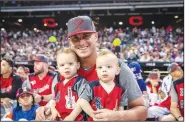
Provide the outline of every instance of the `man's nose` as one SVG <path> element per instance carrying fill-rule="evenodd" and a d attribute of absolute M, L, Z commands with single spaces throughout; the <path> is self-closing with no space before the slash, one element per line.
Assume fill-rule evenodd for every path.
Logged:
<path fill-rule="evenodd" d="M 81 45 L 83 45 L 85 42 L 86 41 L 82 38 L 80 38 L 79 43 Z"/>

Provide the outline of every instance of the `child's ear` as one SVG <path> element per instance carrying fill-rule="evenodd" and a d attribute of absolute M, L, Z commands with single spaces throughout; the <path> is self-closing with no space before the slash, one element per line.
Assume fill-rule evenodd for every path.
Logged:
<path fill-rule="evenodd" d="M 78 62 L 77 65 L 77 70 L 79 70 L 80 66 L 80 62 Z"/>
<path fill-rule="evenodd" d="M 120 72 L 120 67 L 118 67 L 116 71 L 116 75 L 118 75 Z"/>

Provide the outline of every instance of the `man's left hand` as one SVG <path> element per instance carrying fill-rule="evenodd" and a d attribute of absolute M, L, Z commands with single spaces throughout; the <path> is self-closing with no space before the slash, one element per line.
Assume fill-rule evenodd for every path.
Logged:
<path fill-rule="evenodd" d="M 114 111 L 106 109 L 102 109 L 98 110 L 94 112 L 95 116 L 93 119 L 95 120 L 93 121 L 108 121 L 119 120 L 120 116 L 119 118 L 119 111 Z"/>

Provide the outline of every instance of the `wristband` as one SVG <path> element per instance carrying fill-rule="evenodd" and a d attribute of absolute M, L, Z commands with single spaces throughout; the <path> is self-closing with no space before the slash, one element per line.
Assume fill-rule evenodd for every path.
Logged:
<path fill-rule="evenodd" d="M 41 94 L 41 101 L 45 100 L 44 99 L 44 98 Z"/>

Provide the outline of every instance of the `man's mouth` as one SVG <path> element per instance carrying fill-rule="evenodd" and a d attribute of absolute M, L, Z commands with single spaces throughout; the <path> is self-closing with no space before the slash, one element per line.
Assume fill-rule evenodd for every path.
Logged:
<path fill-rule="evenodd" d="M 82 50 L 82 51 L 87 49 L 89 47 L 87 46 L 83 47 L 82 49 L 82 47 L 77 49 L 81 50 Z"/>

